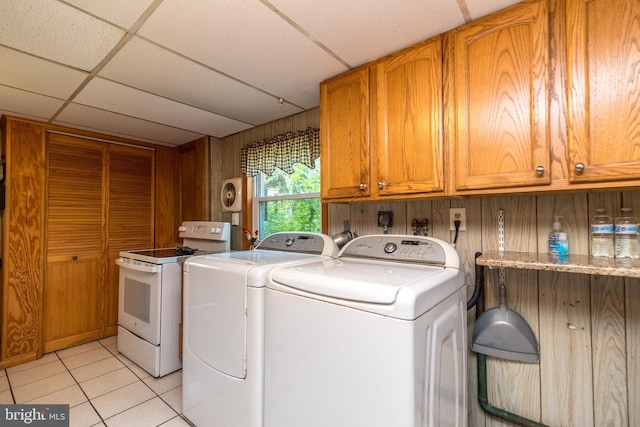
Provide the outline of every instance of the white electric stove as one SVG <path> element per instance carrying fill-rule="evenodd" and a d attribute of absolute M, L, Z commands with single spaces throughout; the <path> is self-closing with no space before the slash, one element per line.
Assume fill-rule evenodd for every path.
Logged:
<path fill-rule="evenodd" d="M 118 350 L 123 354 L 155 377 L 160 377 L 180 369 L 181 363 L 179 356 L 179 329 L 182 322 L 181 299 L 183 262 L 190 256 L 224 252 L 230 252 L 230 224 L 222 222 L 188 221 L 179 226 L 179 235 L 183 240 L 183 246 L 119 252 L 120 258 L 115 262 L 120 266 L 119 279 Z"/>

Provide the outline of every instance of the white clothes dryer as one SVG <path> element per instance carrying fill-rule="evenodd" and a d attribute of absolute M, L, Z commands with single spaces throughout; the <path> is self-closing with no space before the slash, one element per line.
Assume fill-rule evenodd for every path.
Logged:
<path fill-rule="evenodd" d="M 447 242 L 423 236 L 373 235 L 359 237 L 349 242 L 335 259 L 273 269 L 266 291 L 265 362 L 265 427 L 463 427 L 467 425 L 466 400 L 466 297 L 465 276 L 457 253 Z"/>
<path fill-rule="evenodd" d="M 253 250 L 192 257 L 184 263 L 183 348 L 183 414 L 195 425 L 201 427 L 262 427 L 264 402 L 264 352 L 265 288 L 269 272 L 278 265 L 294 265 L 326 259 L 337 256 L 338 248 L 329 236 L 316 233 L 286 233 L 274 233 L 265 239 Z"/>

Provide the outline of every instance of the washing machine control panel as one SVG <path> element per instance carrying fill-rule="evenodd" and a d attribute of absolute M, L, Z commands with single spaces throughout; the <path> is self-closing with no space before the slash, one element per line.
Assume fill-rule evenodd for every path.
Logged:
<path fill-rule="evenodd" d="M 264 250 L 286 251 L 293 252 L 332 256 L 337 255 L 338 250 L 337 246 L 330 237 L 319 233 L 312 233 L 278 232 L 270 235 L 260 242 L 256 248 Z"/>
<path fill-rule="evenodd" d="M 437 239 L 421 236 L 383 235 L 372 235 L 368 236 L 361 236 L 349 242 L 343 249 L 340 256 L 345 257 L 362 257 L 393 261 L 415 262 L 436 265 L 443 265 L 447 264 L 447 259 L 453 256 L 449 250 L 455 251 L 444 242 Z M 454 261 L 460 261 L 456 253 Z"/>

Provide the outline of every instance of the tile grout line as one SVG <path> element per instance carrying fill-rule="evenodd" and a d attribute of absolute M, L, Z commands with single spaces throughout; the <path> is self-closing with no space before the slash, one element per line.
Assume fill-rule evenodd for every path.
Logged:
<path fill-rule="evenodd" d="M 114 354 L 101 340 L 96 340 L 99 345 L 109 353 L 109 357 L 113 357 L 117 360 L 135 376 L 137 382 L 141 382 L 152 392 L 152 396 L 148 399 L 138 403 L 132 407 L 116 413 L 105 419 L 100 413 L 78 380 L 62 357 L 58 353 L 63 350 L 54 351 L 55 355 L 55 361 L 59 361 L 78 387 L 93 410 L 99 419 L 98 424 L 107 425 L 107 420 L 152 400 L 157 397 L 162 402 L 171 409 L 175 416 L 164 422 L 162 424 L 169 422 L 175 418 L 179 418 L 190 425 L 182 413 L 178 412 L 173 406 L 146 382 L 136 372 L 132 367 L 137 365 L 126 364 L 123 360 L 118 357 L 121 353 Z M 16 398 L 14 392 L 15 387 L 11 383 L 11 379 L 9 373 L 4 369 L 12 399 L 13 404 L 16 404 Z M 73 387 L 72 385 L 48 394 L 52 394 Z M 96 360 L 85 365 L 76 366 L 79 367 L 86 366 L 96 362 Z M 180 386 L 178 386 L 165 391 L 167 393 Z M 75 354 L 70 357 L 82 354 L 82 352 Z M 82 405 L 84 402 L 74 406 L 75 407 Z M 147 378 L 156 379 L 151 376 Z M 116 391 L 112 389 L 109 393 Z M 28 369 L 38 368 L 37 366 Z M 44 397 L 47 395 L 39 397 L 40 398 Z"/>
<path fill-rule="evenodd" d="M 78 386 L 78 387 L 85 397 L 87 401 L 99 418 L 101 423 L 105 424 L 105 421 L 102 416 L 97 409 L 76 378 L 60 356 L 56 350 L 56 355 L 65 368 L 69 374 L 73 379 Z M 71 406 L 68 410 L 71 411 Z M 103 343 L 98 343 L 101 345 Z"/>

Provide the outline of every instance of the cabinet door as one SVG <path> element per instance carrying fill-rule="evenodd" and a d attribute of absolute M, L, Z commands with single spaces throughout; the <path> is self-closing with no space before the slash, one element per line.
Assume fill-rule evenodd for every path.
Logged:
<path fill-rule="evenodd" d="M 44 292 L 44 318 L 43 323 L 44 353 L 101 337 L 104 318 L 104 285 L 105 281 L 104 254 L 104 233 L 105 227 L 103 185 L 103 161 L 105 144 L 56 134 L 48 134 L 48 153 L 47 244 L 47 273 Z"/>
<path fill-rule="evenodd" d="M 548 125 L 548 19 L 545 1 L 523 3 L 459 28 L 454 32 L 455 104 L 456 136 L 455 140 L 456 190 L 463 190 L 540 185 L 550 184 L 550 151 Z"/>
<path fill-rule="evenodd" d="M 638 68 L 640 57 L 638 42 L 640 35 L 640 3 L 636 0 L 619 0 L 613 3 L 605 0 L 566 0 L 567 44 L 567 64 L 569 171 L 570 182 L 599 182 L 618 180 L 640 179 L 640 114 Z"/>
<path fill-rule="evenodd" d="M 370 195 L 370 148 L 369 125 L 369 68 L 361 68 L 324 82 L 320 85 L 321 143 L 321 194 L 323 198 L 361 197 Z"/>
<path fill-rule="evenodd" d="M 443 183 L 442 94 L 442 39 L 438 37 L 410 49 L 384 59 L 376 64 L 376 112 L 377 116 L 374 143 L 377 147 L 377 180 L 378 194 L 385 195 L 433 192 L 443 190 Z"/>
<path fill-rule="evenodd" d="M 154 248 L 154 151 L 142 148 L 114 145 L 108 145 L 108 176 L 109 184 L 108 198 L 107 279 L 106 318 L 104 336 L 117 334 L 119 270 L 115 263 L 120 251 Z"/>

